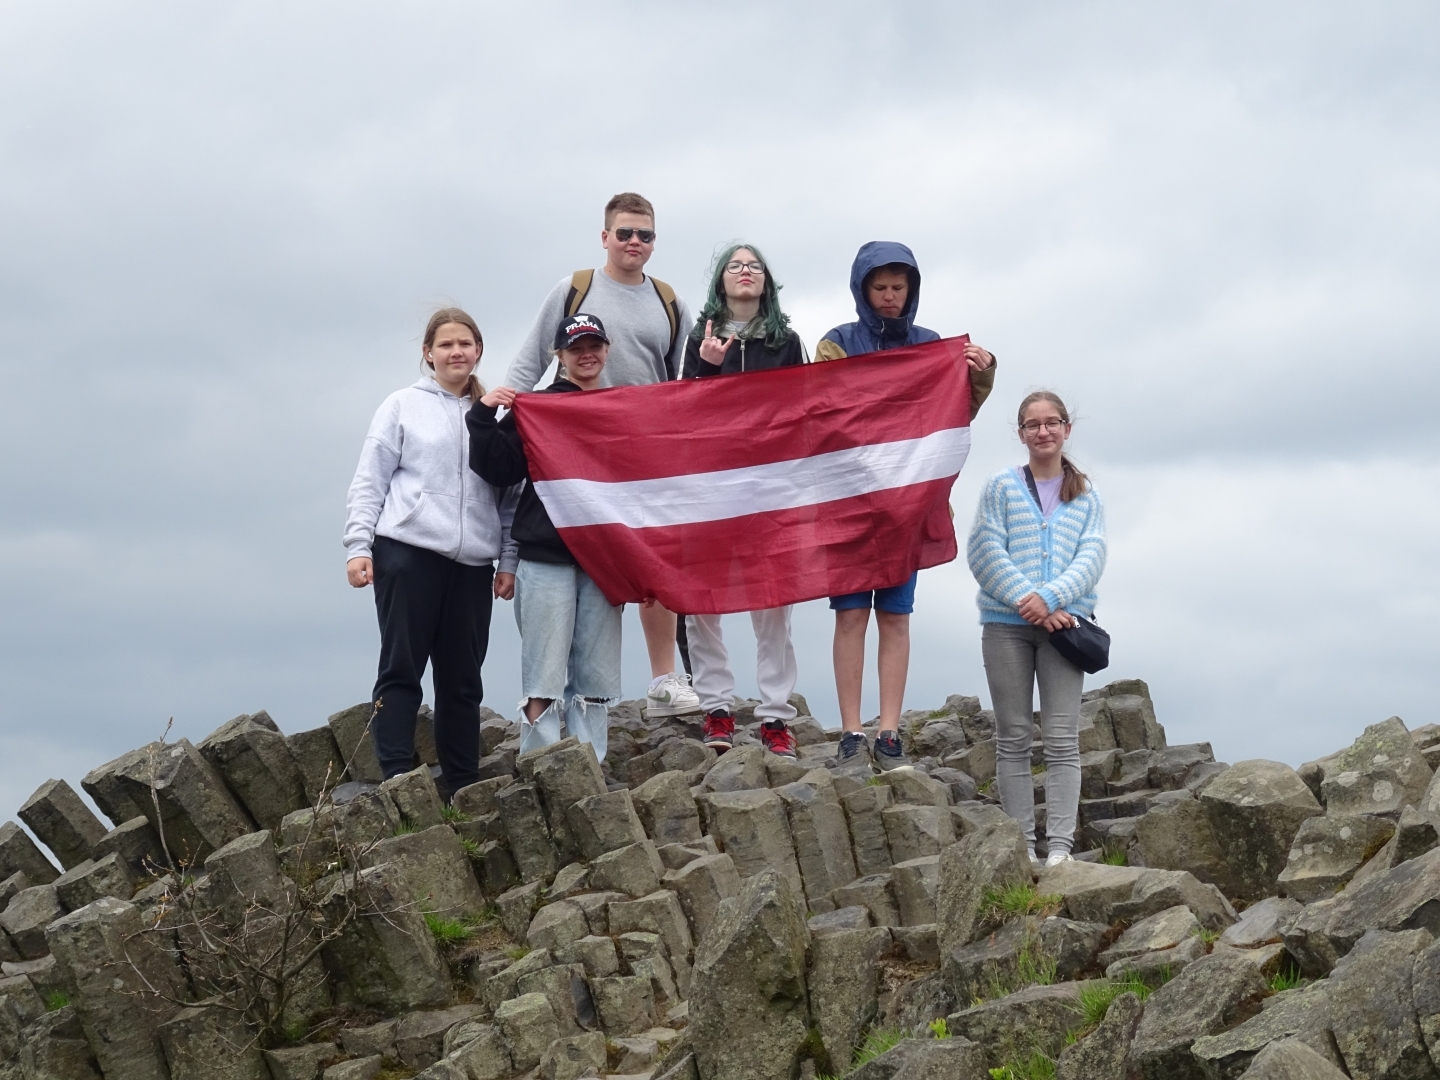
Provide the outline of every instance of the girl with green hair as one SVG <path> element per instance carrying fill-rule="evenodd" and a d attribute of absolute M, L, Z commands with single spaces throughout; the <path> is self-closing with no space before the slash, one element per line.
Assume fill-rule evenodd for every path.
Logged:
<path fill-rule="evenodd" d="M 728 246 L 716 260 L 704 306 L 687 341 L 681 377 L 689 378 L 798 365 L 807 362 L 804 347 L 779 305 L 778 294 L 780 288 L 759 250 L 752 245 L 737 243 Z"/>

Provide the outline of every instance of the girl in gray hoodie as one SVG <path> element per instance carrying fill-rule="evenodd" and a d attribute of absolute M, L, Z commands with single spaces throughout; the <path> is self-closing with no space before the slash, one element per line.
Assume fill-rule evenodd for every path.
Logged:
<path fill-rule="evenodd" d="M 493 598 L 512 598 L 517 555 L 509 533 L 515 503 L 508 492 L 485 483 L 470 470 L 466 411 L 484 392 L 474 374 L 484 345 L 476 322 L 459 308 L 444 308 L 429 318 L 421 349 L 426 371 L 416 383 L 387 397 L 372 420 L 348 494 L 345 538 L 348 580 L 357 589 L 374 584 L 381 639 L 379 670 L 373 694 L 372 740 L 385 779 L 415 768 L 414 730 L 422 696 L 421 680 L 428 662 L 433 664 L 435 741 L 442 772 L 440 787 L 449 795 L 478 780 L 481 667 L 486 654 Z"/>

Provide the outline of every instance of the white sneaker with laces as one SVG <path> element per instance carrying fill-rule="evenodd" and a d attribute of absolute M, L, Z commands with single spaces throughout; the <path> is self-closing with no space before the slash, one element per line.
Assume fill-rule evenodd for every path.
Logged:
<path fill-rule="evenodd" d="M 1045 861 L 1045 866 L 1048 868 L 1053 867 L 1065 862 L 1073 861 L 1072 855 L 1068 852 L 1057 851 L 1048 855 Z"/>
<path fill-rule="evenodd" d="M 672 672 L 658 678 L 652 683 L 647 695 L 646 712 L 649 717 L 664 717 L 701 712 L 698 695 L 690 685 L 689 677 Z"/>

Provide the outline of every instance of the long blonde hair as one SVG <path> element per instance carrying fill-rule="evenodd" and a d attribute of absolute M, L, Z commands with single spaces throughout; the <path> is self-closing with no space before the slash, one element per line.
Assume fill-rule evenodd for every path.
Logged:
<path fill-rule="evenodd" d="M 483 337 L 475 321 L 467 312 L 457 307 L 445 307 L 433 313 L 428 322 L 423 339 L 423 350 L 428 351 L 432 347 L 439 328 L 448 323 L 456 323 L 464 326 L 473 333 L 481 356 L 484 348 Z M 465 394 L 460 396 L 469 396 L 472 402 L 477 401 L 485 394 L 485 389 L 473 372 L 468 379 Z M 423 363 L 433 371 L 435 366 L 427 358 Z"/>
<path fill-rule="evenodd" d="M 1061 460 L 1063 472 L 1063 478 L 1060 491 L 1060 499 L 1064 502 L 1072 501 L 1088 490 L 1089 484 L 1088 477 L 1076 467 L 1069 457 L 1062 453 Z M 1062 420 L 1068 425 L 1071 421 L 1067 407 L 1058 395 L 1048 390 L 1039 390 L 1029 394 L 1021 401 L 1017 415 L 1017 427 L 1023 427 L 1026 408 L 1037 402 L 1044 401 L 1055 406 Z"/>

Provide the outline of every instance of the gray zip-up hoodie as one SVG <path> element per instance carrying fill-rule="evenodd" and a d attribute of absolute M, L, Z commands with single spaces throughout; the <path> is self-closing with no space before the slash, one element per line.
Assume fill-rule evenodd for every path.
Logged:
<path fill-rule="evenodd" d="M 348 495 L 344 544 L 348 559 L 370 556 L 374 536 L 383 536 L 435 552 L 464 565 L 483 565 L 499 559 L 499 572 L 514 573 L 518 562 L 517 546 L 510 538 L 516 491 L 491 487 L 469 468 L 469 438 L 464 416 L 472 403 L 447 392 L 427 374 L 416 383 L 387 397 L 373 417 Z"/>

